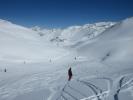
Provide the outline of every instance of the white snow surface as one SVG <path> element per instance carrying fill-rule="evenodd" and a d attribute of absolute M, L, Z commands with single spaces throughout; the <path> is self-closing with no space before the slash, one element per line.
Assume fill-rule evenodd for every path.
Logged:
<path fill-rule="evenodd" d="M 133 100 L 133 45 L 132 47 L 133 39 L 133 18 L 129 18 L 119 22 L 103 22 L 91 24 L 87 24 L 82 26 L 73 26 L 63 29 L 42 29 L 38 27 L 30 28 L 23 27 L 4 20 L 0 20 L 0 100 Z M 73 76 L 71 81 L 68 81 L 67 71 L 70 67 L 72 68 Z"/>

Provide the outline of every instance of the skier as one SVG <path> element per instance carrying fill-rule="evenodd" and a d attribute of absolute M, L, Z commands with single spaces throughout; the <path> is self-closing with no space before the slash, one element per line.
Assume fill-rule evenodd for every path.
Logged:
<path fill-rule="evenodd" d="M 7 72 L 6 68 L 5 67 L 4 72 Z"/>
<path fill-rule="evenodd" d="M 73 75 L 72 73 L 71 66 L 68 71 L 68 81 L 70 81 Z"/>

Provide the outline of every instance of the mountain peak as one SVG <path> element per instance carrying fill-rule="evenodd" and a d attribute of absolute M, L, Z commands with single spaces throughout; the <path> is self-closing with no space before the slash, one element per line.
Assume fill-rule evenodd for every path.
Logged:
<path fill-rule="evenodd" d="M 6 20 L 0 19 L 0 23 L 6 23 L 11 24 L 12 22 Z"/>

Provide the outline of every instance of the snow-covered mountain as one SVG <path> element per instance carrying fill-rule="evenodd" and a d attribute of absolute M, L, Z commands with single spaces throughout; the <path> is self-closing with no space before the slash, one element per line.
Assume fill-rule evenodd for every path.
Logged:
<path fill-rule="evenodd" d="M 66 46 L 74 45 L 84 41 L 86 41 L 90 39 L 94 38 L 99 35 L 99 34 L 103 32 L 107 29 L 111 27 L 117 23 L 113 22 L 100 22 L 98 23 L 90 24 L 86 24 L 82 26 L 72 26 L 67 28 L 61 29 L 41 29 L 40 27 L 36 26 L 32 28 L 32 30 L 37 31 L 40 36 L 43 36 L 43 38 L 54 43 L 58 44 L 58 45 L 60 44 Z"/>
<path fill-rule="evenodd" d="M 133 32 L 132 34 L 133 30 L 133 18 L 129 18 L 131 19 L 127 19 L 118 23 L 114 26 L 104 32 L 98 37 L 92 40 L 85 44 L 79 46 L 78 51 L 79 52 L 85 55 L 91 53 L 92 53 L 95 58 L 95 54 L 97 58 L 105 60 L 114 61 L 120 64 L 120 60 L 122 64 L 123 63 L 127 63 L 126 62 L 131 64 L 132 62 L 133 52 L 132 54 L 133 46 L 132 48 L 133 36 L 132 38 Z"/>
<path fill-rule="evenodd" d="M 129 18 L 118 22 L 103 22 L 91 24 L 87 24 L 82 26 L 73 26 L 63 29 L 42 29 L 38 27 L 30 28 L 23 27 L 4 20 L 0 20 L 0 100 L 133 100 L 133 61 L 132 63 L 133 56 L 133 18 Z M 71 81 L 68 81 L 67 71 L 71 66 L 73 74 Z"/>
<path fill-rule="evenodd" d="M 28 28 L 18 25 L 12 23 L 4 20 L 0 20 L 0 53 L 0 60 L 3 61 L 14 61 L 23 62 L 25 60 L 30 61 L 28 62 L 35 61 L 41 61 L 52 58 L 56 58 L 57 55 L 65 55 L 61 53 L 66 50 L 64 50 L 60 48 L 55 47 L 52 45 L 43 40 L 41 40 L 40 36 L 38 36 L 37 32 L 34 31 Z M 55 49 L 54 50 L 52 49 L 51 48 L 51 47 Z"/>

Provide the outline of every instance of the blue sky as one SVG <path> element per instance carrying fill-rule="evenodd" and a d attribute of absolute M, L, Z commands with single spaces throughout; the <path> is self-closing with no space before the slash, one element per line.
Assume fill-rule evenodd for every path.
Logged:
<path fill-rule="evenodd" d="M 42 27 L 57 28 L 61 28 L 73 25 L 82 25 L 87 23 L 91 23 L 103 21 L 118 21 L 124 19 L 128 17 L 132 17 L 133 15 L 133 0 L 0 0 L 0 19 L 3 19 L 11 21 L 17 24 L 23 25 L 24 26 L 31 27 L 37 25 Z"/>

